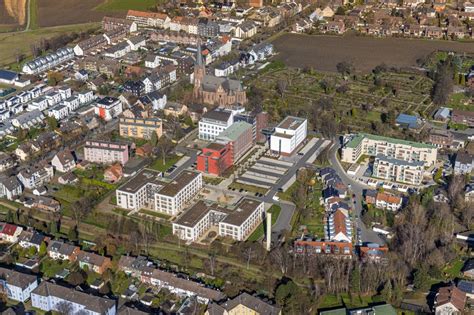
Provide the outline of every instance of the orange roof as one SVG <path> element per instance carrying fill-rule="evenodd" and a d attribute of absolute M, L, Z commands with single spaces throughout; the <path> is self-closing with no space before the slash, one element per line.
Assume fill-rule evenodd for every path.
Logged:
<path fill-rule="evenodd" d="M 346 217 L 344 213 L 340 210 L 336 210 L 336 211 L 333 216 L 334 222 L 334 224 L 335 234 L 342 233 L 345 235 L 347 235 L 346 224 Z"/>
<path fill-rule="evenodd" d="M 377 193 L 377 195 L 376 199 L 379 200 L 385 201 L 385 202 L 394 204 L 398 204 L 401 202 L 401 198 L 397 196 L 385 193 Z"/>
<path fill-rule="evenodd" d="M 162 13 L 151 12 L 132 10 L 128 10 L 127 15 L 127 16 L 131 16 L 147 18 L 161 19 L 164 20 L 168 17 L 166 14 Z"/>

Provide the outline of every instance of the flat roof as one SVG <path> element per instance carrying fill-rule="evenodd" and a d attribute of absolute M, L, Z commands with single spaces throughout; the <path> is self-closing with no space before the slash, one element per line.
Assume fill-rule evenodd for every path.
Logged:
<path fill-rule="evenodd" d="M 166 184 L 165 184 L 163 188 L 159 190 L 159 194 L 164 195 L 170 196 L 174 196 L 185 187 L 192 181 L 200 175 L 200 173 L 198 172 L 190 171 L 186 170 L 182 172 L 175 178 L 175 179 L 170 182 Z"/>
<path fill-rule="evenodd" d="M 434 149 L 435 147 L 434 145 L 399 139 L 387 137 L 376 135 L 370 134 L 360 133 L 356 135 L 345 145 L 345 146 L 349 148 L 354 148 L 356 147 L 366 138 L 377 141 L 381 141 L 388 142 L 396 144 L 407 145 L 412 146 L 417 148 L 421 148 Z"/>
<path fill-rule="evenodd" d="M 422 161 L 407 161 L 389 157 L 382 155 L 380 155 L 380 154 L 376 156 L 376 159 L 378 159 L 382 161 L 384 161 L 397 165 L 416 166 L 424 166 L 424 162 Z"/>
<path fill-rule="evenodd" d="M 216 139 L 217 141 L 221 140 L 228 141 L 235 141 L 245 132 L 250 129 L 251 130 L 253 126 L 246 122 L 242 121 L 239 121 L 234 123 L 229 127 L 218 135 Z"/>
<path fill-rule="evenodd" d="M 286 118 L 277 125 L 277 128 L 287 129 L 296 130 L 300 125 L 306 121 L 306 119 L 298 117 L 292 116 L 287 116 Z"/>
<path fill-rule="evenodd" d="M 144 169 L 131 179 L 120 187 L 118 190 L 129 193 L 136 193 L 140 189 L 147 183 L 153 183 L 159 185 L 163 185 L 161 174 L 161 172 L 149 169 Z"/>

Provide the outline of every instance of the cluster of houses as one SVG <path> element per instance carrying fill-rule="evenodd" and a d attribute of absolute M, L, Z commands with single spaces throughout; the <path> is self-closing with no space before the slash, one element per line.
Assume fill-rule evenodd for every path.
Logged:
<path fill-rule="evenodd" d="M 336 0 L 323 8 L 318 8 L 308 14 L 297 19 L 293 26 L 293 32 L 305 32 L 312 29 L 317 29 L 323 33 L 342 34 L 350 30 L 373 36 L 392 36 L 456 39 L 473 38 L 472 30 L 468 23 L 474 19 L 474 5 L 470 2 L 461 2 L 454 6 L 447 6 L 445 1 L 408 1 L 401 4 L 394 1 L 385 1 L 379 5 L 368 3 L 357 5 L 346 11 Z"/>
<path fill-rule="evenodd" d="M 89 314 L 122 314 L 115 299 L 100 296 L 60 285 L 48 280 L 41 281 L 36 274 L 16 271 L 17 270 L 1 267 L 0 272 L 2 276 L 0 282 L 8 298 L 14 301 L 21 302 L 31 301 L 32 306 L 45 312 L 54 311 L 61 311 L 61 304 L 66 303 L 70 304 L 74 311 L 85 311 Z M 246 293 L 240 295 L 233 299 L 227 299 L 223 293 L 217 290 L 206 286 L 200 282 L 171 272 L 160 269 L 145 257 L 122 256 L 117 265 L 117 271 L 122 271 L 129 276 L 137 279 L 145 285 L 166 289 L 180 298 L 192 297 L 202 304 L 208 304 L 209 310 L 218 309 L 230 312 L 236 308 L 243 308 L 249 311 L 261 311 L 265 309 L 271 311 L 267 314 L 280 314 L 279 308 Z M 45 246 L 47 256 L 51 259 L 78 263 L 79 267 L 101 275 L 108 269 L 112 269 L 112 262 L 110 258 L 91 252 L 81 250 L 78 246 L 58 240 L 54 240 L 29 228 L 25 229 L 19 226 L 12 224 L 0 222 L 0 240 L 5 243 L 14 244 L 26 249 L 33 247 L 40 252 L 40 247 Z M 38 266 L 38 261 L 32 263 L 18 263 L 24 268 L 32 270 Z M 147 306 L 152 304 L 146 300 L 141 302 Z M 100 288 L 101 284 L 93 284 L 93 288 Z M 63 277 L 59 273 L 56 277 Z"/>

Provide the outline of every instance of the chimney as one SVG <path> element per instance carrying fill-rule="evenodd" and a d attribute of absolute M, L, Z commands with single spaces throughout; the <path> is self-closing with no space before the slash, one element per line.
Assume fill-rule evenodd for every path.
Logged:
<path fill-rule="evenodd" d="M 272 215 L 271 213 L 267 213 L 266 218 L 267 222 L 266 225 L 266 250 L 269 251 L 270 251 L 271 247 L 271 236 L 272 218 L 271 220 Z"/>

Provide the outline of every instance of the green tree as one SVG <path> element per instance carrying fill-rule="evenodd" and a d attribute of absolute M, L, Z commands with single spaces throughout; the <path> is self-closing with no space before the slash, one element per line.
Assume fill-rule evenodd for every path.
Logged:
<path fill-rule="evenodd" d="M 47 119 L 47 123 L 50 130 L 52 131 L 56 130 L 59 126 L 59 124 L 57 120 L 54 116 L 48 116 Z"/>
<path fill-rule="evenodd" d="M 42 257 L 46 255 L 47 253 L 47 246 L 45 242 L 43 242 L 45 241 L 41 242 L 39 251 L 39 255 Z"/>
<path fill-rule="evenodd" d="M 287 306 L 290 301 L 291 301 L 293 296 L 296 296 L 298 292 L 298 288 L 296 284 L 292 281 L 290 280 L 284 284 L 280 284 L 277 288 L 275 294 L 275 298 L 277 302 L 280 306 Z"/>
<path fill-rule="evenodd" d="M 28 248 L 28 253 L 29 257 L 31 257 L 35 256 L 37 252 L 37 248 L 34 246 L 32 246 Z"/>
<path fill-rule="evenodd" d="M 14 221 L 14 217 L 13 213 L 11 209 L 9 209 L 6 216 L 6 222 L 13 223 Z"/>
<path fill-rule="evenodd" d="M 77 241 L 78 239 L 78 234 L 77 225 L 73 226 L 75 227 L 70 228 L 70 229 L 68 233 L 68 239 L 72 241 Z"/>
<path fill-rule="evenodd" d="M 383 295 L 384 300 L 388 302 L 392 300 L 392 296 L 393 292 L 392 292 L 393 290 L 392 285 L 390 280 L 387 280 L 387 281 L 384 286 L 382 291 L 381 292 L 382 297 Z"/>
<path fill-rule="evenodd" d="M 351 273 L 350 280 L 350 291 L 353 293 L 359 293 L 360 291 L 361 281 L 360 268 L 358 264 L 356 264 L 353 269 Z"/>
<path fill-rule="evenodd" d="M 429 276 L 427 272 L 426 268 L 422 267 L 415 271 L 414 276 L 413 284 L 415 289 L 425 291 L 429 288 Z"/>

